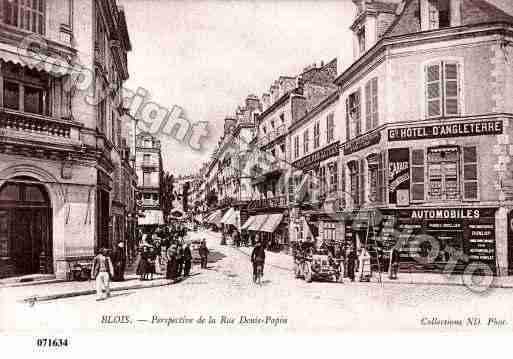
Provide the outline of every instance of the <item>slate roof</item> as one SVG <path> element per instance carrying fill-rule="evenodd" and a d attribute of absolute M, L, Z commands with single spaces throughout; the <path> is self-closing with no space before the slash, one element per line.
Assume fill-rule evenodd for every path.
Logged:
<path fill-rule="evenodd" d="M 485 0 L 462 0 L 461 7 L 461 26 L 497 22 L 505 22 L 513 24 L 513 16 L 508 14 Z M 384 37 L 394 37 L 413 33 L 421 31 L 420 26 L 420 0 L 407 0 L 403 11 L 391 25 L 384 35 Z"/>

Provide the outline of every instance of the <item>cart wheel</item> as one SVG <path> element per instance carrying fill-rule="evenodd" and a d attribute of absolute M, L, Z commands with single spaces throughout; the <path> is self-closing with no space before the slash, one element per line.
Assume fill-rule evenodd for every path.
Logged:
<path fill-rule="evenodd" d="M 312 274 L 311 269 L 309 264 L 308 263 L 305 267 L 305 274 L 304 274 L 306 282 L 310 283 L 311 281 L 312 283 Z"/>

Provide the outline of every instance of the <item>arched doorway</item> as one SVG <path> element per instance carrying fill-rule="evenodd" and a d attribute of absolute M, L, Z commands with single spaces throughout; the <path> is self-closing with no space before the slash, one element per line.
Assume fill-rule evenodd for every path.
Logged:
<path fill-rule="evenodd" d="M 12 178 L 0 187 L 0 277 L 40 273 L 51 274 L 53 270 L 51 222 L 52 218 L 51 205 L 48 194 L 43 185 L 33 178 L 24 176 Z"/>

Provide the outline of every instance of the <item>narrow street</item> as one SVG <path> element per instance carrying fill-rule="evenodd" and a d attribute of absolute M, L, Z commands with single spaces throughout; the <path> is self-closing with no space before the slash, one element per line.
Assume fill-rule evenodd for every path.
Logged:
<path fill-rule="evenodd" d="M 421 325 L 423 317 L 466 321 L 470 317 L 481 317 L 481 328 L 488 325 L 489 316 L 505 319 L 506 324 L 497 328 L 511 327 L 513 320 L 510 310 L 504 304 L 513 301 L 513 292 L 509 289 L 495 289 L 486 295 L 478 295 L 463 287 L 389 284 L 369 283 L 308 283 L 294 278 L 292 272 L 286 269 L 290 257 L 280 254 L 269 253 L 266 263 L 263 285 L 258 287 L 252 283 L 250 262 L 247 254 L 249 247 L 240 250 L 231 246 L 220 246 L 219 233 L 207 232 L 191 232 L 189 238 L 206 238 L 211 254 L 207 271 L 194 264 L 191 278 L 173 285 L 155 288 L 114 292 L 109 300 L 96 303 L 94 295 L 90 295 L 37 303 L 33 306 L 13 302 L 5 297 L 0 300 L 0 314 L 3 324 L 11 330 L 88 330 L 92 329 L 111 330 L 182 332 L 188 330 L 201 331 L 246 330 L 252 332 L 274 330 L 278 331 L 353 330 L 369 330 L 384 327 L 396 329 L 414 328 L 452 330 L 451 326 Z M 128 323 L 105 323 L 105 316 L 110 316 L 110 322 L 119 321 L 121 316 L 129 316 Z M 206 319 L 206 324 L 198 324 L 197 319 L 201 316 Z M 262 323 L 253 323 L 251 318 L 262 318 Z M 216 319 L 216 323 L 208 324 L 208 316 Z M 167 318 L 175 318 L 178 322 L 168 322 Z M 183 324 L 186 319 L 192 319 L 192 323 Z M 463 323 L 462 329 L 473 329 Z"/>

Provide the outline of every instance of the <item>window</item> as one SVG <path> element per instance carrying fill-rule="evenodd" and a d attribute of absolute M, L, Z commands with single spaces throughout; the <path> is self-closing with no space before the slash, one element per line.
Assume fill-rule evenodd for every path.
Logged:
<path fill-rule="evenodd" d="M 450 0 L 428 0 L 429 14 L 429 29 L 432 30 L 443 28 L 450 27 L 451 23 L 450 8 Z"/>
<path fill-rule="evenodd" d="M 383 203 L 385 198 L 384 175 L 384 157 L 382 153 L 374 154 L 367 157 L 368 171 L 369 195 L 369 202 L 374 203 Z"/>
<path fill-rule="evenodd" d="M 478 179 L 477 149 L 475 146 L 474 146 L 467 146 L 463 148 L 463 199 L 468 200 L 479 200 Z"/>
<path fill-rule="evenodd" d="M 324 240 L 330 243 L 334 241 L 335 241 L 335 223 L 331 222 L 325 222 L 324 225 L 324 230 L 323 232 L 324 236 Z"/>
<path fill-rule="evenodd" d="M 426 98 L 427 118 L 435 117 L 460 115 L 459 96 L 459 64 L 455 62 L 440 62 L 433 64 L 426 65 Z"/>
<path fill-rule="evenodd" d="M 318 148 L 320 145 L 320 124 L 318 121 L 314 126 L 314 149 Z"/>
<path fill-rule="evenodd" d="M 361 134 L 361 107 L 360 103 L 361 97 L 360 90 L 359 90 L 349 95 L 346 101 L 346 112 L 347 116 L 346 123 L 346 139 L 348 140 L 357 136 Z"/>
<path fill-rule="evenodd" d="M 297 158 L 299 157 L 299 136 L 295 136 L 294 139 L 294 157 Z"/>
<path fill-rule="evenodd" d="M 143 172 L 143 186 L 150 186 L 151 184 L 151 172 Z"/>
<path fill-rule="evenodd" d="M 273 119 L 271 122 L 271 126 L 274 130 L 275 126 L 275 122 Z"/>
<path fill-rule="evenodd" d="M 320 189 L 321 195 L 325 194 L 327 192 L 326 173 L 326 168 L 325 166 L 321 166 L 319 170 L 320 185 Z"/>
<path fill-rule="evenodd" d="M 9 109 L 32 113 L 44 115 L 48 115 L 48 93 L 45 88 L 27 85 L 21 82 L 8 80 L 4 80 L 4 95 L 3 99 L 4 103 L 4 107 Z"/>
<path fill-rule="evenodd" d="M 263 133 L 266 134 L 267 132 L 266 126 L 263 126 L 262 129 Z"/>
<path fill-rule="evenodd" d="M 368 131 L 378 126 L 378 81 L 377 77 L 368 81 L 365 86 L 365 91 L 366 113 L 366 130 Z"/>
<path fill-rule="evenodd" d="M 149 164 L 150 160 L 150 154 L 143 154 L 143 163 L 145 164 Z"/>
<path fill-rule="evenodd" d="M 335 114 L 331 113 L 327 116 L 326 121 L 326 125 L 327 143 L 328 143 L 332 142 L 334 139 L 334 115 Z"/>
<path fill-rule="evenodd" d="M 413 202 L 418 201 L 423 201 L 425 196 L 425 180 L 424 149 L 416 149 L 411 151 L 411 197 Z"/>
<path fill-rule="evenodd" d="M 427 166 L 428 182 L 428 199 L 435 201 L 446 200 L 456 200 L 460 198 L 459 183 L 459 158 L 460 156 L 458 147 L 455 146 L 451 147 L 438 147 L 428 149 L 427 158 L 428 162 Z"/>
<path fill-rule="evenodd" d="M 285 118 L 284 113 L 281 113 L 279 117 L 280 117 L 281 123 L 282 124 L 286 123 L 285 122 Z"/>
<path fill-rule="evenodd" d="M 35 33 L 43 35 L 45 27 L 45 0 L 1 0 L 1 4 L 3 8 L 3 22 L 6 24 Z"/>
<path fill-rule="evenodd" d="M 4 94 L 3 103 L 5 108 L 16 110 L 20 110 L 20 91 L 19 84 L 15 82 L 8 81 L 4 81 Z"/>
<path fill-rule="evenodd" d="M 309 151 L 309 133 L 308 129 L 306 129 L 303 134 L 303 147 L 304 154 L 307 154 Z"/>
<path fill-rule="evenodd" d="M 335 162 L 330 163 L 329 167 L 330 173 L 330 190 L 329 188 L 330 193 L 336 193 L 338 190 L 338 168 L 336 160 Z"/>
<path fill-rule="evenodd" d="M 361 185 L 361 179 L 362 173 L 360 163 L 359 161 L 350 161 L 348 166 L 350 173 L 350 193 L 353 207 L 359 206 L 361 203 L 361 196 L 362 192 Z"/>

